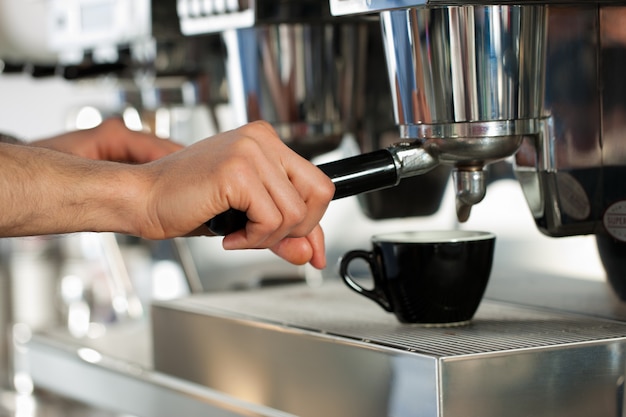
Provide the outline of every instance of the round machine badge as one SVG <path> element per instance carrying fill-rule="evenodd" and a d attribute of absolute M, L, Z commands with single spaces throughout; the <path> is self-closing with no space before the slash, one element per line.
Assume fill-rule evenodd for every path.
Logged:
<path fill-rule="evenodd" d="M 603 217 L 603 223 L 606 230 L 612 237 L 620 241 L 626 242 L 626 200 L 620 200 L 610 205 L 606 210 Z"/>
<path fill-rule="evenodd" d="M 565 213 L 572 218 L 576 220 L 584 220 L 590 215 L 591 209 L 591 205 L 584 188 L 582 186 L 572 175 L 566 172 L 559 172 L 556 177 L 558 189 L 558 193 L 563 211 Z"/>

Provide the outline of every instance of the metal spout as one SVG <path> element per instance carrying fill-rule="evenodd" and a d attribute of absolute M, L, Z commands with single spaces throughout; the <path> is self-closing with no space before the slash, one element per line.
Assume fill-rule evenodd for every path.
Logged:
<path fill-rule="evenodd" d="M 464 222 L 468 220 L 472 206 L 482 201 L 486 193 L 485 171 L 481 168 L 472 169 L 462 169 L 456 168 L 452 174 L 455 185 L 456 197 L 456 207 L 457 217 L 460 222 Z"/>

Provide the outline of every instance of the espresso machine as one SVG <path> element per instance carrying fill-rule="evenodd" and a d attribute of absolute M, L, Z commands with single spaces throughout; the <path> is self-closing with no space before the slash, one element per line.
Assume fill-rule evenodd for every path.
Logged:
<path fill-rule="evenodd" d="M 203 293 L 152 302 L 149 323 L 114 329 L 100 339 L 76 339 L 54 330 L 41 332 L 18 344 L 36 385 L 100 407 L 141 416 L 199 415 L 240 416 L 528 416 L 625 415 L 626 329 L 623 224 L 626 191 L 619 174 L 626 163 L 621 151 L 625 88 L 621 78 L 626 60 L 622 27 L 626 21 L 626 4 L 593 1 L 454 3 L 402 0 L 261 1 L 249 2 L 177 0 L 176 9 L 182 34 L 189 39 L 216 32 L 223 41 L 230 100 L 239 124 L 260 118 L 268 120 L 292 148 L 313 160 L 350 142 L 354 145 L 331 164 L 374 157 L 376 169 L 367 172 L 370 192 L 359 196 L 360 209 L 376 220 L 427 215 L 439 209 L 445 183 L 452 183 L 455 216 L 461 228 L 495 179 L 494 167 L 509 167 L 508 174 L 518 180 L 538 230 L 554 238 L 594 234 L 609 284 L 508 268 L 495 268 L 484 301 L 468 326 L 441 328 L 405 325 L 332 279 L 244 291 Z M 67 375 L 62 381 L 53 376 L 61 370 Z M 379 171 L 393 174 L 379 180 Z"/>
<path fill-rule="evenodd" d="M 269 289 L 243 294 L 202 295 L 152 305 L 155 369 L 244 400 L 294 415 L 425 416 L 510 415 L 624 415 L 625 311 L 619 283 L 624 277 L 619 265 L 624 257 L 620 217 L 626 191 L 618 177 L 625 161 L 619 157 L 621 135 L 620 64 L 626 55 L 616 30 L 624 5 L 584 2 L 549 4 L 533 2 L 446 4 L 442 2 L 336 0 L 329 3 L 335 24 L 376 21 L 380 31 L 390 101 L 377 100 L 391 107 L 398 134 L 368 150 L 361 139 L 360 151 L 379 169 L 377 157 L 392 158 L 395 176 L 385 184 L 374 171 L 368 178 L 372 189 L 391 187 L 442 166 L 451 171 L 456 217 L 461 225 L 471 217 L 472 207 L 481 202 L 493 178 L 491 168 L 506 162 L 520 185 L 538 230 L 553 238 L 595 234 L 610 285 L 506 268 L 496 269 L 482 306 L 470 326 L 444 329 L 405 326 L 350 295 L 342 285 L 329 281 L 317 288 L 297 287 Z M 259 19 L 274 8 L 256 1 L 250 13 Z M 382 80 L 365 77 L 366 89 L 379 87 Z M 415 186 L 411 194 L 428 198 Z M 197 22 L 214 14 L 198 13 Z M 355 138 L 363 133 L 357 120 Z M 286 14 L 273 15 L 279 22 Z"/>

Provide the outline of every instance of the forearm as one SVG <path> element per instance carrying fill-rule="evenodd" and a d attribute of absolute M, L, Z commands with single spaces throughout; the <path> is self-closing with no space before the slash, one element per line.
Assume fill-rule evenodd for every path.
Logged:
<path fill-rule="evenodd" d="M 136 168 L 130 165 L 109 162 L 95 161 L 41 148 L 0 143 L 0 236 L 21 236 L 90 231 L 111 231 L 134 234 L 133 219 L 137 217 L 136 211 L 142 209 L 137 203 L 140 199 L 141 181 Z"/>

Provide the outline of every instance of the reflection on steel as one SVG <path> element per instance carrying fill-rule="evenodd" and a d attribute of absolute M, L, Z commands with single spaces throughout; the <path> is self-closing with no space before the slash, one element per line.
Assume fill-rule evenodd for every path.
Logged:
<path fill-rule="evenodd" d="M 61 331 L 53 331 L 36 335 L 19 349 L 20 362 L 28 364 L 29 372 L 38 388 L 91 406 L 78 415 L 108 416 L 107 411 L 116 412 L 118 417 L 125 415 L 160 417 L 182 416 L 189 417 L 238 417 L 294 417 L 293 415 L 250 403 L 210 389 L 154 371 L 151 360 L 150 332 L 146 322 L 139 322 L 131 325 L 111 326 L 106 335 L 97 339 L 76 339 Z M 101 355 L 100 362 L 91 363 L 81 358 L 79 351 L 86 347 Z M 67 415 L 74 410 L 65 410 Z M 57 414 L 41 414 L 47 416 L 52 416 Z"/>
<path fill-rule="evenodd" d="M 385 415 L 404 416 L 562 416 L 581 415 L 616 416 L 621 407 L 624 372 L 626 368 L 626 325 L 618 322 L 562 313 L 553 313 L 484 300 L 471 324 L 465 327 L 429 328 L 398 323 L 394 317 L 361 298 L 353 295 L 341 284 L 327 284 L 315 289 L 300 286 L 255 292 L 196 296 L 156 304 L 153 309 L 154 361 L 158 371 L 206 386 L 247 401 L 304 417 L 321 415 L 375 417 Z"/>
<path fill-rule="evenodd" d="M 545 7 L 495 6 L 460 6 L 440 8 L 416 8 L 381 13 L 382 31 L 386 45 L 387 59 L 398 125 L 431 124 L 504 120 L 533 119 L 541 116 L 542 96 L 542 73 L 544 49 Z"/>
<path fill-rule="evenodd" d="M 615 29 L 620 17 L 626 18 L 626 6 L 600 7 L 596 5 L 582 5 L 565 8 L 552 8 L 549 13 L 545 105 L 550 116 L 537 138 L 527 138 L 516 156 L 517 173 L 538 225 L 546 233 L 556 236 L 595 233 L 603 233 L 602 218 L 609 204 L 615 201 L 626 199 L 626 189 L 620 185 L 626 163 L 625 141 L 626 119 L 622 116 L 626 103 L 623 97 L 624 86 L 620 75 L 626 66 L 623 56 L 625 41 L 615 37 Z M 613 23 L 605 17 L 612 15 Z"/>
<path fill-rule="evenodd" d="M 356 120 L 354 114 L 362 95 L 357 89 L 359 65 L 364 57 L 366 28 L 359 25 L 301 24 L 277 24 L 223 32 L 223 37 L 228 53 L 228 80 L 231 98 L 238 124 L 262 119 L 270 122 L 284 141 L 305 156 L 310 157 L 336 148 L 345 132 L 354 132 Z"/>

